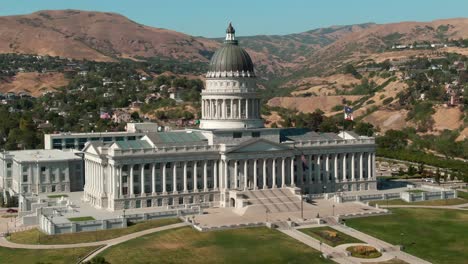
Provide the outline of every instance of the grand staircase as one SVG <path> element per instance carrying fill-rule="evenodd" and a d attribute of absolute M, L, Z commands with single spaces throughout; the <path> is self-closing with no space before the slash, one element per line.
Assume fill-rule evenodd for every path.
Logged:
<path fill-rule="evenodd" d="M 277 188 L 275 189 L 249 190 L 238 193 L 244 200 L 244 204 L 248 207 L 246 210 L 242 210 L 243 214 L 248 211 L 256 210 L 265 212 L 270 213 L 289 212 L 300 211 L 301 206 L 301 202 L 299 197 L 294 194 L 291 189 L 285 188 Z"/>

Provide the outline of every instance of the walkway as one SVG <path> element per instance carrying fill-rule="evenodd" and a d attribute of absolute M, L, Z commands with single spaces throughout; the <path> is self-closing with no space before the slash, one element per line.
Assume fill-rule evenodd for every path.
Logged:
<path fill-rule="evenodd" d="M 149 234 L 162 231 L 181 227 L 189 225 L 184 222 L 183 223 L 179 223 L 145 230 L 126 235 L 112 239 L 108 240 L 94 242 L 71 244 L 47 245 L 19 244 L 8 241 L 5 237 L 0 237 L 0 246 L 10 248 L 33 249 L 54 249 L 73 248 L 82 247 L 101 246 L 105 246 L 94 252 L 83 261 L 88 261 L 101 252 L 111 246 L 119 244 L 135 238 L 143 236 Z"/>
<path fill-rule="evenodd" d="M 278 229 L 283 233 L 327 255 L 334 261 L 338 263 L 349 264 L 358 264 L 366 262 L 378 262 L 390 260 L 395 258 L 414 264 L 429 264 L 431 263 L 421 259 L 401 251 L 398 246 L 395 246 L 383 241 L 358 231 L 341 225 L 332 225 L 331 227 L 341 232 L 365 242 L 366 243 L 361 243 L 345 244 L 334 247 L 328 245 L 324 243 L 320 244 L 319 240 L 305 234 L 296 229 Z M 346 249 L 348 246 L 359 245 L 364 245 L 366 244 L 374 247 L 377 249 L 384 249 L 381 257 L 374 259 L 361 259 L 348 256 Z"/>

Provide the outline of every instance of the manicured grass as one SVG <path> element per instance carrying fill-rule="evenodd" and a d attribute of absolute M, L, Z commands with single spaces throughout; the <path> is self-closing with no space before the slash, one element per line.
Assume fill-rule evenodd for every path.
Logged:
<path fill-rule="evenodd" d="M 17 217 L 17 214 L 6 214 L 1 216 L 3 218 L 12 218 Z"/>
<path fill-rule="evenodd" d="M 468 204 L 468 192 L 458 191 L 457 194 L 458 197 L 461 198 L 466 199 Z"/>
<path fill-rule="evenodd" d="M 343 244 L 352 243 L 362 243 L 362 241 L 338 231 L 330 227 L 316 227 L 318 228 L 313 228 L 297 229 L 300 231 L 320 241 L 333 247 Z"/>
<path fill-rule="evenodd" d="M 150 260 L 157 260 L 157 263 L 240 263 L 244 264 L 253 263 L 333 263 L 332 261 L 321 258 L 319 252 L 276 230 L 272 230 L 264 227 L 260 228 L 249 228 L 208 232 L 199 232 L 189 227 L 184 227 L 176 229 L 167 230 L 131 240 L 108 249 L 99 254 L 112 264 L 125 263 L 150 263 Z"/>
<path fill-rule="evenodd" d="M 51 235 L 46 235 L 36 229 L 13 233 L 11 235 L 10 241 L 17 243 L 30 244 L 68 244 L 81 243 L 106 240 L 114 238 L 144 230 L 158 227 L 178 223 L 181 221 L 176 218 L 166 218 L 164 219 L 153 220 L 137 223 L 125 228 L 114 229 L 88 232 L 82 232 L 69 234 Z"/>
<path fill-rule="evenodd" d="M 465 249 L 468 242 L 468 237 L 466 233 L 468 229 L 468 211 L 416 208 L 396 208 L 392 210 L 393 214 L 389 215 L 362 218 L 348 219 L 345 224 L 356 229 L 386 241 L 393 244 L 402 244 L 407 252 L 433 263 L 454 264 L 465 263 L 468 258 L 468 250 Z"/>
<path fill-rule="evenodd" d="M 345 249 L 352 254 L 350 255 L 357 258 L 364 258 L 366 259 L 377 258 L 383 255 L 374 248 L 375 247 L 370 246 L 366 246 L 362 245 L 364 246 L 351 246 Z"/>
<path fill-rule="evenodd" d="M 79 217 L 71 218 L 67 218 L 69 221 L 74 222 L 87 221 L 91 221 L 96 219 L 90 216 L 86 216 L 84 217 Z"/>
<path fill-rule="evenodd" d="M 58 194 L 56 195 L 49 195 L 46 197 L 51 198 L 57 198 L 64 197 L 68 197 L 68 195 L 64 194 Z"/>
<path fill-rule="evenodd" d="M 400 199 L 392 200 L 388 200 L 388 204 L 386 200 L 373 201 L 369 202 L 369 205 L 373 206 L 376 204 L 378 204 L 382 206 L 389 205 L 414 205 L 419 206 L 417 205 L 426 206 L 440 206 L 453 205 L 457 205 L 461 204 L 468 203 L 468 200 L 460 198 L 454 198 L 456 199 L 436 200 L 413 202 L 409 203 L 405 201 Z"/>
<path fill-rule="evenodd" d="M 97 247 L 88 247 L 65 249 L 12 249 L 8 248 L 0 247 L 0 263 L 16 264 L 37 263 L 45 263 L 64 264 L 77 263 L 77 261 L 85 256 L 89 252 L 90 252 Z"/>

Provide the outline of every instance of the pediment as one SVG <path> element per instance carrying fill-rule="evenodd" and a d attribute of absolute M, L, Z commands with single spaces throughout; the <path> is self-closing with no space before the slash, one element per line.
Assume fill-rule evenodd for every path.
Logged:
<path fill-rule="evenodd" d="M 95 146 L 91 143 L 87 143 L 83 150 L 82 151 L 82 152 L 92 154 L 99 155 L 99 151 L 95 148 L 97 147 Z"/>
<path fill-rule="evenodd" d="M 258 140 L 246 142 L 228 151 L 230 153 L 255 152 L 279 151 L 290 150 L 291 150 L 291 148 L 280 144 L 263 139 L 258 139 Z"/>

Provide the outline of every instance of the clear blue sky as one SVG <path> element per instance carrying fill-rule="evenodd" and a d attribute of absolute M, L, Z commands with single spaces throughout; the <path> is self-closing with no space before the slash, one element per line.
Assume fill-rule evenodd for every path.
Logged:
<path fill-rule="evenodd" d="M 301 32 L 320 27 L 371 22 L 382 23 L 405 21 L 429 21 L 443 18 L 468 17 L 468 0 L 227 0 L 81 0 L 0 0 L 0 15 L 26 14 L 40 10 L 53 9 L 75 9 L 114 12 L 122 14 L 137 22 L 151 26 L 166 28 L 197 36 L 216 37 L 222 37 L 228 21 L 232 21 L 237 30 L 237 35 L 282 34 Z"/>

